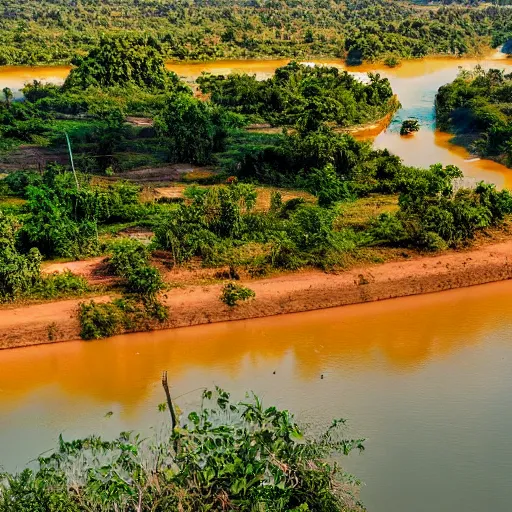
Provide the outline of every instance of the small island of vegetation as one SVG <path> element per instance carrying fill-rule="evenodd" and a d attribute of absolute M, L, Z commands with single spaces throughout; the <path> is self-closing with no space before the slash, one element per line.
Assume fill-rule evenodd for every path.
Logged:
<path fill-rule="evenodd" d="M 404 136 L 419 131 L 420 127 L 419 122 L 417 119 L 407 119 L 402 122 L 402 123 L 400 131 L 400 135 Z"/>

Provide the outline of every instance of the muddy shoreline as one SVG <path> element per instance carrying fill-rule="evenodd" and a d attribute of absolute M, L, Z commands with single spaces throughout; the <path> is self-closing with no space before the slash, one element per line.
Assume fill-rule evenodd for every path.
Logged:
<path fill-rule="evenodd" d="M 483 284 L 512 278 L 512 240 L 467 251 L 415 258 L 410 260 L 356 268 L 337 274 L 327 274 L 317 271 L 309 271 L 283 275 L 244 283 L 256 292 L 256 298 L 252 301 L 230 309 L 219 300 L 221 285 L 192 286 L 172 289 L 164 300 L 170 311 L 168 321 L 158 325 L 158 329 L 173 328 L 294 313 L 434 292 Z M 79 325 L 76 314 L 78 305 L 84 298 L 14 308 L 0 309 L 0 349 L 4 349 L 75 340 L 79 340 Z M 109 300 L 108 296 L 94 298 L 98 301 Z"/>

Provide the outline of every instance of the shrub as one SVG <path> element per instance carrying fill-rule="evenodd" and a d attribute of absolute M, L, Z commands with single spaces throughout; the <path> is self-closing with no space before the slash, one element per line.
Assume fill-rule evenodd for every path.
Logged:
<path fill-rule="evenodd" d="M 123 238 L 113 243 L 110 248 L 112 254 L 109 260 L 109 265 L 114 274 L 121 277 L 127 277 L 132 273 L 134 269 L 145 266 L 148 264 L 150 254 L 147 246 L 139 241 L 129 238 Z"/>
<path fill-rule="evenodd" d="M 290 238 L 300 250 L 308 250 L 325 248 L 333 246 L 334 238 L 333 222 L 336 214 L 331 210 L 311 205 L 307 205 L 300 208 L 291 216 L 287 231 Z"/>
<path fill-rule="evenodd" d="M 162 322 L 167 319 L 167 309 L 161 304 L 156 301 L 139 302 L 130 298 L 122 298 L 104 303 L 98 303 L 92 300 L 88 303 L 80 303 L 78 313 L 81 330 L 80 335 L 82 339 L 87 340 L 106 338 L 124 332 L 150 330 L 155 321 Z"/>
<path fill-rule="evenodd" d="M 331 206 L 334 202 L 355 198 L 349 189 L 347 183 L 342 181 L 338 176 L 332 163 L 327 165 L 319 169 L 313 169 L 304 177 L 300 180 L 298 184 L 313 194 L 318 197 L 318 202 L 319 206 L 327 207 Z"/>
<path fill-rule="evenodd" d="M 13 217 L 4 215 L 0 210 L 0 302 L 4 301 L 13 300 L 28 292 L 40 278 L 40 266 L 42 258 L 38 250 L 34 248 L 30 249 L 27 254 L 20 253 L 16 245 L 17 239 L 18 224 Z"/>
<path fill-rule="evenodd" d="M 272 406 L 266 407 L 254 394 L 236 403 L 227 392 L 218 388 L 214 391 L 203 391 L 200 410 L 192 410 L 159 438 L 124 432 L 116 439 L 107 441 L 95 436 L 67 442 L 60 437 L 58 450 L 52 455 L 39 458 L 39 468 L 33 471 L 28 469 L 17 475 L 6 475 L 0 481 L 0 512 L 87 511 L 218 511 L 222 510 L 284 512 L 326 512 L 363 510 L 355 495 L 360 482 L 343 471 L 335 461 L 355 450 L 364 450 L 364 440 L 347 438 L 344 431 L 345 421 L 340 418 L 316 434 L 303 431 L 290 412 Z M 174 419 L 174 405 L 169 401 Z"/>
<path fill-rule="evenodd" d="M 89 285 L 87 281 L 83 276 L 77 275 L 70 271 L 68 270 L 61 273 L 55 273 L 43 276 L 39 279 L 31 291 L 31 294 L 45 299 L 49 299 L 67 296 L 76 296 L 90 291 Z"/>
<path fill-rule="evenodd" d="M 26 197 L 26 193 L 27 189 L 30 185 L 35 186 L 40 185 L 42 181 L 41 176 L 34 171 L 16 171 L 11 173 L 10 173 L 4 178 L 3 183 L 7 185 L 12 193 L 18 196 L 22 197 Z"/>
<path fill-rule="evenodd" d="M 400 131 L 400 135 L 407 135 L 413 132 L 419 131 L 420 127 L 419 122 L 417 119 L 408 119 L 403 121 Z"/>
<path fill-rule="evenodd" d="M 126 291 L 139 297 L 139 299 L 145 302 L 152 302 L 155 300 L 157 293 L 163 289 L 164 285 L 161 275 L 158 269 L 148 265 L 144 265 L 133 269 L 127 276 Z"/>
<path fill-rule="evenodd" d="M 99 339 L 112 336 L 121 333 L 126 325 L 126 320 L 124 304 L 118 301 L 99 303 L 92 300 L 88 303 L 81 303 L 79 307 L 80 335 L 82 339 L 87 340 Z"/>
<path fill-rule="evenodd" d="M 392 68 L 393 68 L 399 65 L 401 62 L 399 57 L 395 55 L 388 55 L 384 60 L 384 64 L 389 67 Z"/>
<path fill-rule="evenodd" d="M 231 307 L 238 305 L 239 301 L 246 301 L 250 299 L 255 297 L 255 292 L 247 287 L 233 283 L 228 283 L 223 287 L 221 297 L 221 301 L 227 305 Z"/>
<path fill-rule="evenodd" d="M 383 213 L 373 222 L 370 228 L 370 234 L 375 244 L 376 243 L 386 243 L 388 242 L 394 245 L 398 245 L 407 239 L 407 234 L 401 221 L 397 216 L 389 213 Z"/>

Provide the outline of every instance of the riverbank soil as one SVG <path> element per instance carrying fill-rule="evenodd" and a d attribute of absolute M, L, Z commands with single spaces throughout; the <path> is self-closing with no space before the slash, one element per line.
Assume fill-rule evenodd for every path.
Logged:
<path fill-rule="evenodd" d="M 253 289 L 257 297 L 251 301 L 232 308 L 223 304 L 220 299 L 222 284 L 184 285 L 170 289 L 163 300 L 169 311 L 169 319 L 156 327 L 163 329 L 300 312 L 445 290 L 493 282 L 512 278 L 512 240 L 459 252 L 453 252 L 425 257 L 419 257 L 372 266 L 357 267 L 338 274 L 329 274 L 318 271 L 305 271 L 257 280 L 248 280 L 241 283 Z M 5 307 L 0 310 L 0 349 L 79 339 L 78 306 L 84 299 L 76 299 L 21 307 Z M 94 299 L 98 301 L 107 301 L 109 297 L 104 295 Z M 171 270 L 165 277 L 170 282 L 174 277 Z"/>

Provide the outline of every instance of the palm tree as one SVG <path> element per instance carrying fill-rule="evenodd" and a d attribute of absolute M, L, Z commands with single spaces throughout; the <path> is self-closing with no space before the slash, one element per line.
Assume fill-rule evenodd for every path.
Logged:
<path fill-rule="evenodd" d="M 13 94 L 11 89 L 7 87 L 5 87 L 2 91 L 4 95 L 5 101 L 5 102 L 9 107 L 12 102 L 13 98 Z"/>

